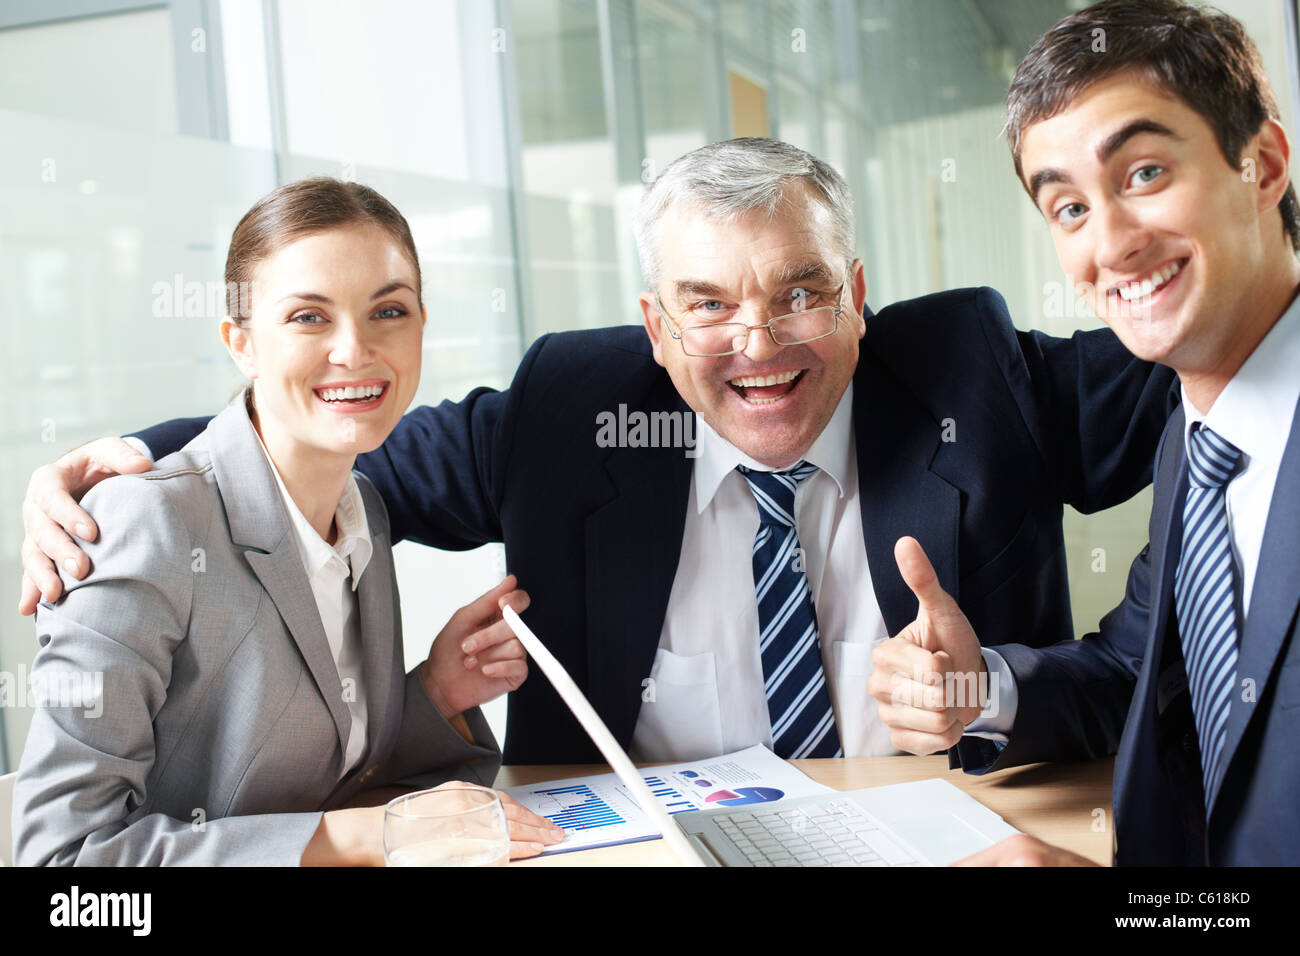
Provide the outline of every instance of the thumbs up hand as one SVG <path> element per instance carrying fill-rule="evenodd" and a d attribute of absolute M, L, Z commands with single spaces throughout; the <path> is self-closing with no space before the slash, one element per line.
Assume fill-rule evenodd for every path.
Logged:
<path fill-rule="evenodd" d="M 962 737 L 965 726 L 978 717 L 984 705 L 988 679 L 978 638 L 955 601 L 941 587 L 929 559 L 915 538 L 903 537 L 896 543 L 895 558 L 904 581 L 918 598 L 917 618 L 892 639 L 879 643 L 873 650 L 873 670 L 867 689 L 877 701 L 880 718 L 891 730 L 891 741 L 898 749 L 922 755 L 950 748 Z"/>

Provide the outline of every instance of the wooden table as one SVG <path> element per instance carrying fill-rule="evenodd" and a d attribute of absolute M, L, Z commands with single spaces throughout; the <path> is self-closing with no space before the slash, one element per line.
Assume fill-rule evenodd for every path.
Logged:
<path fill-rule="evenodd" d="M 1084 763 L 1036 764 L 978 777 L 948 769 L 946 755 L 920 757 L 908 756 L 795 760 L 790 763 L 810 777 L 839 791 L 940 777 L 960 788 L 1000 815 L 1015 828 L 1109 866 L 1112 853 L 1111 787 L 1113 758 Z M 661 839 L 647 842 L 579 851 L 514 862 L 511 866 L 676 866 L 676 859 Z M 494 785 L 497 789 L 550 780 L 608 772 L 603 766 L 503 766 Z"/>

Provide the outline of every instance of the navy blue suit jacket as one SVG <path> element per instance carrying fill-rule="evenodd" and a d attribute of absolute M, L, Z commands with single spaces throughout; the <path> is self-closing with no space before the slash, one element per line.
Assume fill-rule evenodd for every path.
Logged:
<path fill-rule="evenodd" d="M 1095 758 L 1118 750 L 1114 779 L 1116 863 L 1134 865 L 1300 865 L 1300 759 L 1300 642 L 1296 638 L 1300 585 L 1300 416 L 1296 416 L 1274 488 L 1245 627 L 1240 637 L 1237 682 L 1228 719 L 1222 782 L 1206 808 L 1199 753 L 1173 601 L 1173 580 L 1180 553 L 1187 474 L 1183 410 L 1178 407 L 1170 419 L 1158 450 L 1149 544 L 1131 567 L 1125 601 L 1102 621 L 1099 633 L 1057 647 L 1038 649 L 1010 645 L 999 648 L 1015 676 L 1020 700 L 1009 744 L 999 755 L 986 742 L 965 738 L 954 751 L 962 766 L 977 773 L 1038 760 Z"/>
<path fill-rule="evenodd" d="M 869 317 L 854 378 L 854 421 L 863 526 L 873 584 L 889 631 L 894 634 L 914 618 L 918 603 L 897 572 L 892 549 L 900 535 L 915 535 L 931 558 L 943 586 L 958 599 L 980 634 L 991 644 L 1028 634 L 1043 645 L 1072 637 L 1061 503 L 1092 513 L 1125 500 L 1149 482 L 1152 457 L 1166 414 L 1171 371 L 1136 361 L 1106 329 L 1062 339 L 1015 331 L 998 293 L 970 288 L 899 303 Z M 563 663 L 624 747 L 632 737 L 665 615 L 681 547 L 693 463 L 679 447 L 600 447 L 596 440 L 600 414 L 689 412 L 665 371 L 654 362 L 644 328 L 624 327 L 543 335 L 527 352 L 508 390 L 477 389 L 459 402 L 419 408 L 406 415 L 383 446 L 357 461 L 387 502 L 393 535 L 452 550 L 504 540 L 509 567 L 534 599 L 525 617 Z M 505 746 L 508 763 L 597 762 L 597 751 L 545 679 L 536 674 L 511 696 Z M 195 423 L 174 422 L 140 434 L 156 455 L 172 450 L 194 433 Z"/>

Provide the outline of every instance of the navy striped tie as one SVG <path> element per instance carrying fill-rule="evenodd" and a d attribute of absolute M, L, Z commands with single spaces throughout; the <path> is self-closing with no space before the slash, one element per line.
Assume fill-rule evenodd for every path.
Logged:
<path fill-rule="evenodd" d="M 843 756 L 823 669 L 816 616 L 794 523 L 794 501 L 797 485 L 818 470 L 814 465 L 802 462 L 787 471 L 774 473 L 738 468 L 748 482 L 758 504 L 760 523 L 753 549 L 753 570 L 759 615 L 759 643 L 775 754 L 784 758 Z"/>
<path fill-rule="evenodd" d="M 1226 486 L 1236 470 L 1242 452 L 1199 422 L 1190 431 L 1188 442 L 1189 482 L 1184 510 L 1182 548 L 1175 576 L 1175 604 L 1201 754 L 1205 799 L 1208 808 L 1224 772 L 1221 760 L 1237 667 L 1239 630 L 1236 573 L 1226 506 Z"/>

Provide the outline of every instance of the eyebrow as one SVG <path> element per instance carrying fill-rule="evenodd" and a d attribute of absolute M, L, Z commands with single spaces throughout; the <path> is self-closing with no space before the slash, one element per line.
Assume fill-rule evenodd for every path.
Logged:
<path fill-rule="evenodd" d="M 828 267 L 820 261 L 789 264 L 781 268 L 774 278 L 774 285 L 787 285 L 815 280 L 829 283 L 834 279 Z M 678 298 L 693 295 L 698 295 L 722 298 L 726 296 L 726 290 L 714 283 L 699 279 L 681 279 L 674 284 L 674 293 Z"/>
<path fill-rule="evenodd" d="M 391 282 L 375 291 L 371 296 L 371 301 L 382 297 L 400 289 L 406 289 L 414 294 L 414 289 L 406 282 L 400 280 Z M 278 301 L 282 302 L 291 299 L 299 299 L 332 305 L 333 301 L 328 297 L 318 293 L 310 292 L 291 293 Z"/>
<path fill-rule="evenodd" d="M 675 295 L 679 298 L 692 295 L 700 295 L 714 297 L 720 297 L 724 296 L 724 290 L 719 286 L 706 280 L 692 279 L 677 280 L 674 286 Z"/>
<path fill-rule="evenodd" d="M 814 280 L 828 282 L 834 281 L 832 275 L 828 267 L 821 260 L 796 264 L 791 264 L 783 267 L 776 277 L 776 284 L 783 285 Z"/>
<path fill-rule="evenodd" d="M 1096 154 L 1098 161 L 1103 164 L 1109 161 L 1129 140 L 1138 135 L 1148 133 L 1165 137 L 1180 142 L 1184 139 L 1164 125 L 1147 118 L 1139 118 L 1128 123 L 1104 139 L 1097 147 Z M 1046 185 L 1054 183 L 1072 183 L 1072 179 L 1065 171 L 1058 168 L 1048 168 L 1037 171 L 1030 179 L 1030 196 L 1037 205 L 1039 191 Z"/>

